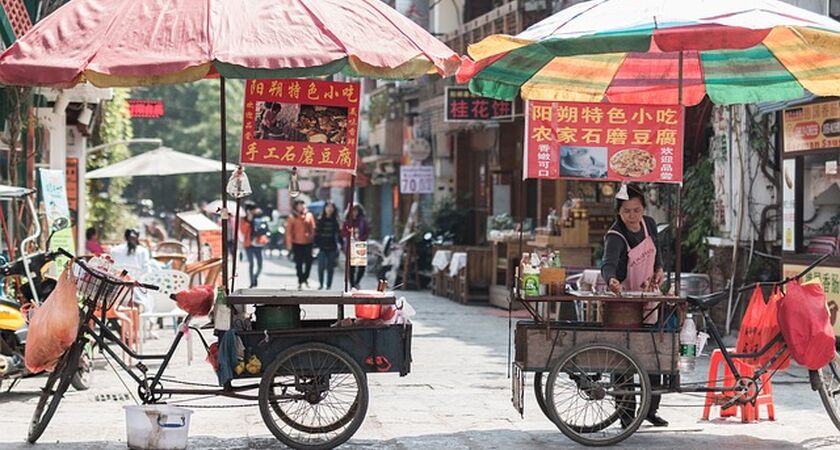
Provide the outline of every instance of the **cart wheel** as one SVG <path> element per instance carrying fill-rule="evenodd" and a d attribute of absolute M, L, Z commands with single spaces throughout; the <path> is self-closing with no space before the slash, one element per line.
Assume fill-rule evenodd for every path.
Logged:
<path fill-rule="evenodd" d="M 267 368 L 261 380 L 259 392 L 259 404 L 262 417 L 270 431 L 282 442 L 292 448 L 310 450 L 331 449 L 347 441 L 359 428 L 365 417 L 368 404 L 368 388 L 365 374 L 357 362 L 344 352 L 332 346 L 320 343 L 309 343 L 295 346 L 281 353 Z"/>
<path fill-rule="evenodd" d="M 48 377 L 31 420 L 27 440 L 31 444 L 35 444 L 45 430 L 56 411 L 60 402 L 75 376 L 84 344 L 84 338 L 78 338 L 64 354 Z"/>
<path fill-rule="evenodd" d="M 837 429 L 840 430 L 840 355 L 836 354 L 829 364 L 818 371 L 819 375 L 819 393 L 823 404 L 828 414 Z"/>
<path fill-rule="evenodd" d="M 581 444 L 589 446 L 602 446 L 615 445 L 633 434 L 644 420 L 651 402 L 650 383 L 647 373 L 627 350 L 608 344 L 587 343 L 573 348 L 553 365 L 549 373 L 546 390 L 546 405 L 552 420 L 567 437 Z"/>

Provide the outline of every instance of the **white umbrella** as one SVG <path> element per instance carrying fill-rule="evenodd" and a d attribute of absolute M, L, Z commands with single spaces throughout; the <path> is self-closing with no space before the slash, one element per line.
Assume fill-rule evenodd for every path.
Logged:
<path fill-rule="evenodd" d="M 85 175 L 87 179 L 144 176 L 160 176 L 181 174 L 219 172 L 221 168 L 221 161 L 214 160 L 176 151 L 167 147 L 161 147 L 155 150 L 138 155 L 116 163 L 90 172 Z"/>

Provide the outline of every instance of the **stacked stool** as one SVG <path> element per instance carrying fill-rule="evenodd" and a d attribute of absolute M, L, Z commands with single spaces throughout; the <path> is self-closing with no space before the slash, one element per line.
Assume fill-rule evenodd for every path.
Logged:
<path fill-rule="evenodd" d="M 728 408 L 721 408 L 720 417 L 732 417 L 737 415 L 739 408 L 742 422 L 747 423 L 760 420 L 759 408 L 764 405 L 767 410 L 768 420 L 775 420 L 772 386 L 769 373 L 761 375 L 761 390 L 754 404 L 750 403 L 732 406 Z M 707 387 L 711 388 L 718 387 L 720 369 L 723 368 L 722 386 L 729 387 L 736 385 L 734 375 L 727 365 L 722 353 L 718 348 L 712 354 L 709 369 Z M 712 405 L 723 405 L 734 397 L 735 392 L 707 392 L 702 419 L 709 421 Z M 734 360 L 734 364 L 742 377 L 752 377 L 755 371 L 753 367 L 740 360 Z"/>

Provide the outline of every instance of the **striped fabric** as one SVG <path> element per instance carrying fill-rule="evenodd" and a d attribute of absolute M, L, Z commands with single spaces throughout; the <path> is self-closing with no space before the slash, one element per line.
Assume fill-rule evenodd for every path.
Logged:
<path fill-rule="evenodd" d="M 516 36 L 492 36 L 469 48 L 474 61 L 464 63 L 458 77 L 459 82 L 469 81 L 471 89 L 479 95 L 509 100 L 520 94 L 524 99 L 559 101 L 601 101 L 648 104 L 674 104 L 678 102 L 679 54 L 683 53 L 682 80 L 683 105 L 696 105 L 707 95 L 716 104 L 740 104 L 797 99 L 812 93 L 818 96 L 840 96 L 840 24 L 828 18 L 773 0 L 712 0 L 681 2 L 670 0 L 592 0 L 561 11 Z"/>

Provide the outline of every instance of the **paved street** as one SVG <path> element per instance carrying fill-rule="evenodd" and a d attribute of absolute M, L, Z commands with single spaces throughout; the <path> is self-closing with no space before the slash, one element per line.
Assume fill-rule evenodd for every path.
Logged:
<path fill-rule="evenodd" d="M 415 320 L 412 374 L 404 378 L 393 375 L 370 375 L 371 401 L 366 422 L 345 448 L 400 449 L 540 449 L 576 447 L 541 414 L 528 387 L 524 420 L 510 407 L 510 381 L 506 376 L 508 318 L 504 311 L 488 307 L 462 306 L 426 293 L 405 294 L 418 313 Z M 840 448 L 840 435 L 823 411 L 817 394 L 810 391 L 805 371 L 794 370 L 775 379 L 776 421 L 745 425 L 735 420 L 700 422 L 702 397 L 675 394 L 663 399 L 662 415 L 672 422 L 670 428 L 656 431 L 647 427 L 625 442 L 623 448 L 740 448 L 798 448 L 817 449 Z M 133 402 L 111 370 L 101 362 L 92 390 L 85 392 L 70 391 L 36 449 L 117 449 L 125 447 L 125 422 L 122 406 Z M 247 408 L 195 409 L 191 429 L 191 448 L 274 448 L 279 446 L 263 424 L 256 406 Z M 41 379 L 29 379 L 10 392 L 0 394 L 4 422 L 0 432 L 0 449 L 32 449 L 23 443 Z M 204 351 L 196 347 L 196 358 L 189 367 L 184 349 L 175 359 L 170 376 L 206 382 L 215 380 L 211 368 L 203 361 Z M 282 263 L 269 259 L 261 286 L 294 285 L 293 270 L 287 260 Z M 170 329 L 146 344 L 147 351 L 160 351 L 169 343 Z M 228 400 L 209 399 L 197 404 L 239 404 Z M 701 360 L 694 377 L 703 376 L 706 369 Z"/>

